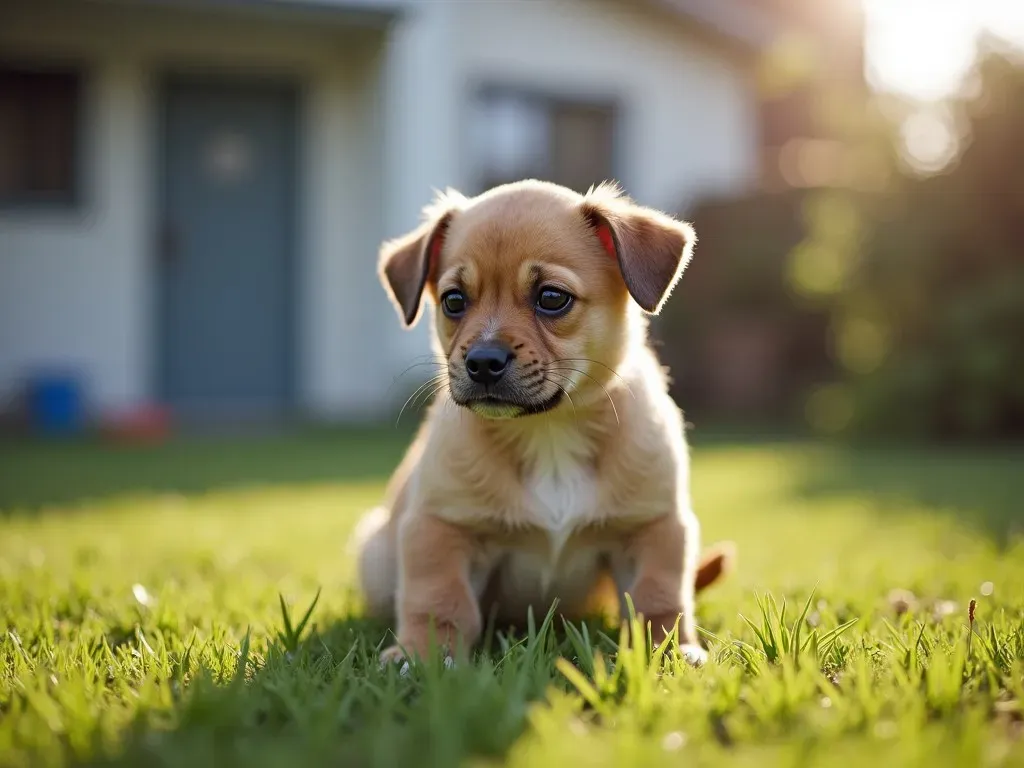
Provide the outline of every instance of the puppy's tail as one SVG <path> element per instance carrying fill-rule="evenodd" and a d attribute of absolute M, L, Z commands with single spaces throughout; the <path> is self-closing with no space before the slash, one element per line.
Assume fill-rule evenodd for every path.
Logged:
<path fill-rule="evenodd" d="M 697 571 L 695 581 L 695 591 L 699 593 L 714 584 L 732 571 L 735 566 L 736 556 L 736 548 L 734 542 L 726 541 L 715 544 L 708 548 L 702 555 Z"/>
<path fill-rule="evenodd" d="M 736 548 L 734 542 L 726 541 L 717 543 L 704 551 L 699 562 L 695 576 L 695 592 L 700 592 L 722 579 L 734 568 L 736 557 Z M 611 620 L 617 620 L 621 615 L 621 607 L 620 596 L 614 579 L 610 570 L 604 568 L 587 598 L 581 616 L 604 616 Z"/>

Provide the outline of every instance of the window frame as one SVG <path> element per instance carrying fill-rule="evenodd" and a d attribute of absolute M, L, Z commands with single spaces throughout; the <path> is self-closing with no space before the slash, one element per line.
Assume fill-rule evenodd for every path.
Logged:
<path fill-rule="evenodd" d="M 625 166 L 622 161 L 628 113 L 627 104 L 620 94 L 606 90 L 599 90 L 586 87 L 554 87 L 532 84 L 505 78 L 481 78 L 473 81 L 467 86 L 460 128 L 462 146 L 469 147 L 473 146 L 471 133 L 478 105 L 489 98 L 504 97 L 542 103 L 546 109 L 554 110 L 560 107 L 582 107 L 606 111 L 610 114 L 612 139 L 610 156 L 608 162 L 611 172 L 611 178 L 592 182 L 614 181 L 626 189 L 629 181 L 622 174 Z M 485 191 L 485 170 L 475 157 L 464 155 L 462 174 L 469 192 L 476 195 Z M 549 149 L 554 137 L 548 134 Z"/>
<path fill-rule="evenodd" d="M 0 212 L 5 213 L 22 211 L 48 213 L 78 212 L 84 208 L 87 170 L 88 108 L 90 73 L 86 64 L 80 61 L 63 59 L 11 58 L 0 58 L 0 73 L 67 76 L 71 81 L 72 102 L 70 106 L 71 134 L 71 144 L 70 179 L 67 188 L 57 192 L 34 192 L 20 188 L 9 194 L 0 192 Z"/>

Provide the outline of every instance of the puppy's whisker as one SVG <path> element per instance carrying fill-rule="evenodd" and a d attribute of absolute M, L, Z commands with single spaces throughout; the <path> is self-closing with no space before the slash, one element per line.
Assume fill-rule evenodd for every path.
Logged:
<path fill-rule="evenodd" d="M 424 391 L 419 398 L 419 402 L 412 405 L 416 408 L 420 411 L 431 406 L 432 404 L 432 399 L 444 386 L 444 382 L 438 384 L 432 389 L 428 391 Z"/>
<path fill-rule="evenodd" d="M 420 408 L 424 407 L 429 400 L 438 390 L 435 387 L 431 392 L 424 394 L 425 390 L 421 394 L 418 399 Z M 447 375 L 434 377 L 429 387 L 439 384 L 448 384 L 449 382 Z M 417 404 L 415 399 L 413 403 L 414 408 Z"/>
<path fill-rule="evenodd" d="M 574 421 L 576 421 L 578 426 L 578 414 L 574 402 L 571 397 L 568 391 L 563 387 L 556 382 L 551 382 L 566 396 L 569 401 L 573 411 L 574 417 Z"/>
<path fill-rule="evenodd" d="M 421 404 L 421 408 L 426 406 L 427 403 L 430 402 L 431 398 L 444 389 L 448 384 L 447 380 L 446 382 L 442 382 L 433 389 L 422 399 Z"/>
<path fill-rule="evenodd" d="M 559 385 L 557 381 L 551 380 L 552 385 L 553 384 L 566 396 L 570 403 L 574 414 L 574 420 L 578 423 L 578 413 L 574 402 L 568 390 L 564 386 Z M 576 385 L 571 378 L 560 373 L 554 372 L 552 370 L 551 375 L 561 378 L 569 384 L 570 388 L 576 389 Z"/>
<path fill-rule="evenodd" d="M 520 388 L 525 393 L 529 395 L 535 392 L 545 384 L 546 380 L 543 376 L 528 381 L 524 381 Z"/>
<path fill-rule="evenodd" d="M 614 401 L 606 387 L 595 377 L 581 370 L 570 367 L 568 368 L 548 368 L 547 371 L 572 371 L 587 377 L 593 381 L 599 386 L 606 396 L 611 407 L 616 421 L 617 426 L 621 426 Z"/>
<path fill-rule="evenodd" d="M 413 359 L 412 363 L 397 376 L 400 376 L 406 372 L 420 366 L 434 364 L 434 365 L 443 366 L 448 364 L 448 360 L 442 356 L 432 356 L 426 357 L 420 356 Z"/>
<path fill-rule="evenodd" d="M 549 374 L 552 376 L 556 376 L 567 382 L 574 392 L 578 390 L 578 383 L 569 376 L 559 372 L 559 369 L 545 370 L 545 374 Z M 545 377 L 541 383 L 545 383 L 551 379 Z"/>
<path fill-rule="evenodd" d="M 606 369 L 622 383 L 631 396 L 635 398 L 634 394 L 629 386 L 628 382 L 613 368 L 601 362 L 588 358 L 565 358 L 553 360 L 549 365 L 556 365 L 562 363 L 584 362 L 599 366 Z"/>
<path fill-rule="evenodd" d="M 448 363 L 444 360 L 431 360 L 427 361 L 420 361 L 410 365 L 399 374 L 399 376 L 418 367 L 428 366 L 431 365 L 439 367 L 446 367 Z"/>
<path fill-rule="evenodd" d="M 433 377 L 416 388 L 403 405 L 396 420 L 395 426 L 397 427 L 406 408 L 419 394 L 435 384 L 442 379 L 447 380 L 448 375 L 446 371 L 445 373 Z"/>
<path fill-rule="evenodd" d="M 387 391 L 389 393 L 402 378 L 416 368 L 429 365 L 434 365 L 438 370 L 447 369 L 447 362 L 433 361 L 425 361 L 411 365 L 395 376 Z"/>
<path fill-rule="evenodd" d="M 420 386 L 403 406 L 402 411 L 399 415 L 399 421 L 405 409 L 411 405 L 414 409 L 417 405 L 417 401 L 421 395 L 425 394 L 430 388 L 438 383 L 435 379 Z M 396 420 L 396 427 L 398 423 L 398 420 Z"/>

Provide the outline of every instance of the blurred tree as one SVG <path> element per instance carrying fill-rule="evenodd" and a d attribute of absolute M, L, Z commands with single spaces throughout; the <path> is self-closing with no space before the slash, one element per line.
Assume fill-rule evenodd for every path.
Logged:
<path fill-rule="evenodd" d="M 679 293 L 656 328 L 677 380 L 675 392 L 696 413 L 779 419 L 797 414 L 822 432 L 944 438 L 1024 437 L 1024 66 L 1016 54 L 984 40 L 969 91 L 937 109 L 864 92 L 854 79 L 839 82 L 815 66 L 794 66 L 793 61 L 814 61 L 815 47 L 803 46 L 790 42 L 790 58 L 768 57 L 766 81 L 776 89 L 768 98 L 797 104 L 802 131 L 787 136 L 773 161 L 778 174 L 766 174 L 764 191 L 740 200 L 710 200 L 687 212 L 701 236 L 697 254 Z M 948 153 L 936 136 L 952 139 Z"/>
<path fill-rule="evenodd" d="M 693 415 L 703 418 L 781 421 L 801 416 L 802 394 L 830 372 L 827 355 L 828 307 L 817 295 L 804 296 L 794 289 L 790 253 L 800 253 L 801 277 L 820 282 L 826 259 L 816 259 L 807 233 L 817 225 L 815 192 L 848 183 L 879 165 L 850 150 L 846 134 L 860 133 L 868 94 L 864 80 L 862 26 L 854 0 L 836 0 L 825 14 L 819 0 L 744 0 L 776 14 L 784 31 L 762 55 L 755 69 L 758 90 L 762 164 L 759 191 L 741 198 L 706 199 L 684 213 L 695 224 L 700 240 L 695 259 L 681 285 L 679 299 L 670 303 L 653 328 L 661 343 L 661 354 L 674 374 L 673 392 Z"/>
<path fill-rule="evenodd" d="M 1024 436 L 1024 105 L 1024 66 L 1011 54 L 986 41 L 982 47 L 971 94 L 953 100 L 948 107 L 955 124 L 963 127 L 963 150 L 945 171 L 921 177 L 904 167 L 896 180 L 864 208 L 872 218 L 848 287 L 834 296 L 831 309 L 834 350 L 846 398 L 846 417 L 830 426 L 862 432 L 906 434 L 934 438 Z"/>

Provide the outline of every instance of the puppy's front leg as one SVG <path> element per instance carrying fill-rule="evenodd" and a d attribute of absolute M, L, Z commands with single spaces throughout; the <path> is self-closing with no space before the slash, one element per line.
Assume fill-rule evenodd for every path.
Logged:
<path fill-rule="evenodd" d="M 699 525 L 692 513 L 681 516 L 670 514 L 649 523 L 635 533 L 630 542 L 628 555 L 635 568 L 632 583 L 624 589 L 631 595 L 636 612 L 651 624 L 652 641 L 656 646 L 662 643 L 678 621 L 679 625 L 678 638 L 680 649 L 687 661 L 694 665 L 701 665 L 706 659 L 706 653 L 698 643 L 695 626 L 695 579 L 699 546 Z"/>
<path fill-rule="evenodd" d="M 398 644 L 382 652 L 382 661 L 400 660 L 405 654 L 426 658 L 432 640 L 451 654 L 460 641 L 467 648 L 480 637 L 482 621 L 479 606 L 470 584 L 469 569 L 473 549 L 471 537 L 463 529 L 429 514 L 416 514 L 404 518 L 399 530 L 399 563 L 397 605 L 397 630 Z"/>

